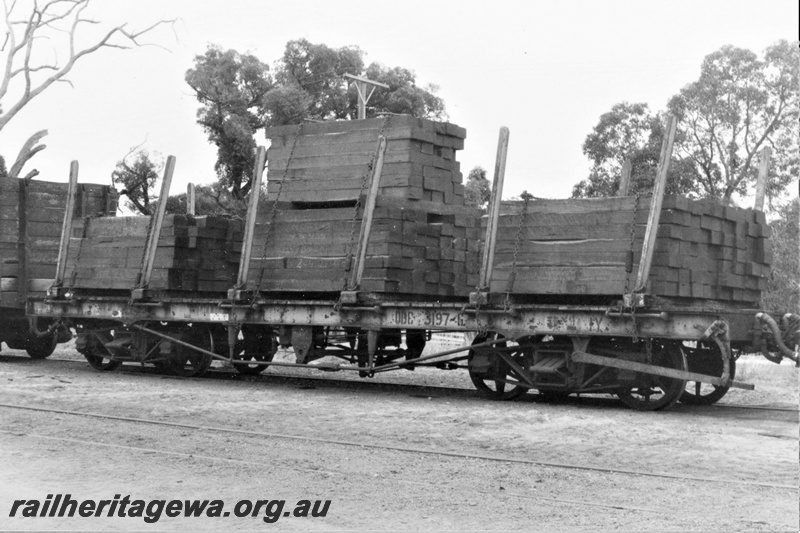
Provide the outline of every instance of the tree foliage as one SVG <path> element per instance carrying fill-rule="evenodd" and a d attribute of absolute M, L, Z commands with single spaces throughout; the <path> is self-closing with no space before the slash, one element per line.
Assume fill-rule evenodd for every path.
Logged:
<path fill-rule="evenodd" d="M 249 191 L 256 146 L 253 136 L 263 127 L 300 123 L 306 120 L 352 119 L 357 116 L 358 101 L 357 92 L 344 75 L 348 73 L 368 77 L 389 86 L 389 90 L 377 89 L 368 103 L 367 116 L 372 117 L 381 112 L 399 113 L 436 119 L 446 117 L 443 100 L 435 95 L 437 88 L 432 85 L 423 88 L 417 87 L 414 72 L 400 67 L 388 68 L 375 62 L 365 68 L 363 51 L 353 46 L 332 48 L 324 44 L 314 44 L 304 38 L 288 42 L 283 54 L 273 69 L 253 56 L 211 45 L 204 55 L 195 57 L 195 66 L 186 72 L 186 81 L 194 91 L 201 106 L 198 112 L 198 122 L 218 149 L 216 169 L 220 183 L 238 200 L 243 199 Z"/>
<path fill-rule="evenodd" d="M 126 207 L 145 215 L 151 215 L 158 199 L 152 196 L 152 191 L 164 166 L 163 162 L 157 154 L 152 158 L 146 150 L 139 150 L 130 153 L 117 163 L 116 168 L 112 173 L 112 182 L 123 187 L 121 194 L 127 196 Z"/>
<path fill-rule="evenodd" d="M 763 295 L 763 304 L 766 309 L 781 312 L 791 312 L 800 314 L 800 199 L 796 198 L 791 202 L 780 207 L 777 211 L 778 217 L 770 224 L 772 229 L 773 254 L 772 273 L 767 285 L 767 289 Z"/>
<path fill-rule="evenodd" d="M 797 44 L 782 40 L 767 48 L 762 60 L 752 51 L 727 45 L 707 56 L 703 62 L 699 79 L 683 88 L 668 104 L 669 110 L 681 119 L 679 127 L 683 135 L 677 150 L 693 161 L 699 176 L 699 184 L 706 196 L 718 198 L 725 203 L 730 203 L 734 195 L 746 195 L 756 180 L 758 169 L 758 154 L 765 145 L 772 147 L 775 160 L 767 192 L 774 195 L 784 190 L 789 183 L 798 176 L 797 126 L 800 101 L 800 51 Z"/>
<path fill-rule="evenodd" d="M 234 199 L 230 194 L 220 183 L 216 182 L 210 185 L 195 185 L 195 215 L 199 216 L 210 215 L 219 215 L 245 217 L 247 206 L 245 202 Z M 187 192 L 168 196 L 166 212 L 170 214 L 183 214 L 187 212 Z"/>
<path fill-rule="evenodd" d="M 92 0 L 49 0 L 42 2 L 34 0 L 3 0 L 4 27 L 2 43 L 0 47 L 0 67 L 2 74 L 0 81 L 0 131 L 29 104 L 56 82 L 69 82 L 68 77 L 74 66 L 84 58 L 102 49 L 114 48 L 123 49 L 141 46 L 140 39 L 157 27 L 172 21 L 161 20 L 142 30 L 131 30 L 125 24 L 109 27 L 85 46 L 78 46 L 76 42 L 83 29 L 89 26 L 101 27 L 100 23 L 86 14 Z M 45 145 L 36 145 L 47 131 L 43 130 L 32 135 L 24 145 L 16 161 L 11 165 L 9 172 L 12 177 L 19 176 L 23 165 Z M 58 49 L 68 51 L 67 56 L 60 58 L 54 51 Z M 33 177 L 30 172 L 26 177 Z"/>
<path fill-rule="evenodd" d="M 486 177 L 487 172 L 482 166 L 476 166 L 469 172 L 465 186 L 465 204 L 469 206 L 478 207 L 484 207 L 491 198 L 491 187 L 490 183 Z"/>
<path fill-rule="evenodd" d="M 800 51 L 795 43 L 780 41 L 766 49 L 762 60 L 751 51 L 726 45 L 704 58 L 699 79 L 687 85 L 668 101 L 667 110 L 679 119 L 666 192 L 714 198 L 730 204 L 735 197 L 750 193 L 758 172 L 758 154 L 763 147 L 771 146 L 773 155 L 767 191 L 771 198 L 777 197 L 800 172 L 800 132 L 798 126 Z M 616 195 L 623 161 L 628 157 L 633 164 L 631 193 L 650 190 L 664 136 L 663 113 L 652 114 L 646 104 L 631 104 L 622 102 L 604 114 L 584 143 L 583 150 L 593 165 L 588 178 L 573 188 L 573 197 Z"/>
<path fill-rule="evenodd" d="M 573 197 L 604 197 L 618 195 L 623 164 L 628 159 L 631 163 L 631 179 L 629 187 L 629 195 L 644 194 L 652 191 L 665 134 L 665 117 L 652 113 L 647 104 L 622 102 L 613 106 L 611 110 L 601 116 L 598 123 L 587 137 L 583 145 L 583 152 L 593 163 L 589 177 L 573 187 Z M 696 173 L 691 162 L 672 155 L 667 182 L 667 194 L 697 194 Z"/>
<path fill-rule="evenodd" d="M 224 51 L 218 47 L 210 46 L 204 55 L 195 57 L 195 68 L 188 70 L 184 79 L 194 91 L 198 100 L 202 105 L 198 111 L 198 122 L 206 132 L 211 142 L 217 146 L 218 155 L 215 167 L 219 180 L 237 198 L 244 196 L 249 190 L 249 178 L 254 164 L 256 145 L 253 134 L 263 125 L 261 107 L 265 96 L 274 85 L 268 66 L 252 55 L 239 53 L 233 50 Z"/>

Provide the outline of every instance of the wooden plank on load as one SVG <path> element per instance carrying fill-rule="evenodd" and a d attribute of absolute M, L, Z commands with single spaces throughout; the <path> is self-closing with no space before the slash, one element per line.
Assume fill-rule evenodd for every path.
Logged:
<path fill-rule="evenodd" d="M 467 131 L 453 124 L 448 126 L 444 123 L 439 123 L 431 120 L 404 115 L 389 116 L 355 121 L 333 121 L 313 123 L 306 123 L 301 126 L 297 125 L 278 126 L 265 128 L 265 137 L 270 138 L 297 134 L 298 130 L 304 135 L 332 134 L 370 129 L 379 129 L 389 130 L 395 128 L 411 128 L 424 130 L 438 135 L 460 138 L 465 138 Z"/>
<path fill-rule="evenodd" d="M 636 205 L 636 197 L 613 197 L 609 198 L 597 198 L 554 200 L 532 200 L 528 207 L 528 212 L 552 214 L 580 214 L 607 211 L 633 211 Z M 504 201 L 501 205 L 501 215 L 510 215 L 519 214 L 524 211 L 524 201 Z M 639 200 L 639 210 L 649 205 L 644 198 Z"/>

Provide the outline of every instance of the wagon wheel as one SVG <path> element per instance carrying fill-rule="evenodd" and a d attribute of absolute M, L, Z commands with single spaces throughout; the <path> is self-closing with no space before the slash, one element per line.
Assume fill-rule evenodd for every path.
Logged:
<path fill-rule="evenodd" d="M 209 354 L 206 354 L 185 346 L 175 343 L 172 354 L 171 352 L 167 359 L 167 368 L 176 375 L 184 377 L 190 377 L 202 375 L 211 366 L 212 358 Z M 205 328 L 192 329 L 192 332 L 186 336 L 186 342 L 207 350 L 213 352 L 214 344 L 213 337 L 211 331 Z"/>
<path fill-rule="evenodd" d="M 78 349 L 84 356 L 90 366 L 99 371 L 112 371 L 119 367 L 123 362 L 113 359 L 111 355 L 104 345 L 98 333 L 92 332 L 81 333 L 82 341 L 78 344 L 83 347 Z M 109 331 L 104 334 L 108 336 L 106 342 L 113 340 L 113 334 Z"/>
<path fill-rule="evenodd" d="M 538 393 L 545 401 L 553 403 L 561 403 L 566 402 L 569 398 L 571 394 L 569 391 L 549 389 L 541 390 L 539 388 Z"/>
<path fill-rule="evenodd" d="M 515 381 L 520 381 L 518 376 L 512 375 L 514 370 L 497 354 L 501 350 L 510 355 L 515 362 L 523 368 L 528 368 L 528 364 L 522 350 L 509 350 L 506 341 L 495 345 L 469 350 L 468 361 L 469 376 L 476 388 L 491 400 L 512 400 L 528 392 L 528 387 L 506 382 L 509 378 Z M 474 345 L 501 338 L 497 333 L 489 332 L 475 337 L 472 344 Z"/>
<path fill-rule="evenodd" d="M 276 352 L 278 347 L 276 338 L 273 332 L 272 328 L 251 328 L 243 325 L 242 330 L 243 340 L 241 343 L 241 351 L 237 354 L 236 361 L 248 361 L 248 364 L 234 364 L 235 368 L 240 374 L 247 375 L 258 375 L 269 367 L 268 363 L 272 361 Z"/>
<path fill-rule="evenodd" d="M 25 350 L 32 359 L 44 359 L 50 356 L 54 351 L 57 344 L 57 334 L 51 334 L 41 337 L 29 334 L 25 343 Z"/>
<path fill-rule="evenodd" d="M 699 347 L 695 350 L 687 349 L 687 362 L 689 371 L 714 376 L 721 376 L 723 369 L 723 363 L 720 356 L 719 349 L 715 344 L 705 348 Z M 730 389 L 730 385 L 722 386 L 692 381 L 688 381 L 680 399 L 681 403 L 689 405 L 712 405 L 721 399 Z M 734 379 L 736 368 L 735 359 L 731 358 L 729 362 L 730 368 L 730 379 Z"/>
<path fill-rule="evenodd" d="M 682 395 L 685 385 L 685 380 L 647 374 L 637 373 L 632 386 L 619 388 L 616 392 L 622 402 L 633 409 L 644 411 L 649 411 L 663 409 L 674 405 Z M 654 342 L 652 364 L 658 366 L 679 370 L 686 371 L 686 358 L 679 344 L 671 343 L 666 343 L 662 346 L 657 346 Z"/>

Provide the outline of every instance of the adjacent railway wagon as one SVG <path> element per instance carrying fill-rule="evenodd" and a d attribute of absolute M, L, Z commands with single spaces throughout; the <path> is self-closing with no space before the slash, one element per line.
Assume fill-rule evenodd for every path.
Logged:
<path fill-rule="evenodd" d="M 466 206 L 457 155 L 467 133 L 455 125 L 402 116 L 286 126 L 267 130 L 271 149 L 258 151 L 247 218 L 243 222 L 219 216 L 166 215 L 163 201 L 152 217 L 63 218 L 64 243 L 47 297 L 29 297 L 28 314 L 77 329 L 77 346 L 94 368 L 111 371 L 125 361 L 153 364 L 184 376 L 204 372 L 214 360 L 230 362 L 243 374 L 256 374 L 273 365 L 356 372 L 362 376 L 417 367 L 466 368 L 476 388 L 495 399 L 511 399 L 532 389 L 547 395 L 610 393 L 636 409 L 661 409 L 676 402 L 713 403 L 731 387 L 753 388 L 734 380 L 736 351 L 754 346 L 772 360 L 798 357 L 789 346 L 796 346 L 799 316 L 786 312 L 776 320 L 758 307 L 771 259 L 769 230 L 762 212 L 663 195 L 675 121 L 670 123 L 652 196 L 542 201 L 526 194 L 518 201 L 501 202 L 509 131 L 501 129 L 492 198 L 486 211 Z M 472 345 L 423 356 L 427 340 L 436 332 L 474 332 Z M 296 363 L 272 361 L 279 346 L 294 349 Z M 175 161 L 169 157 L 160 198 L 167 198 Z M 264 166 L 267 172 L 266 201 L 258 202 Z"/>
<path fill-rule="evenodd" d="M 86 184 L 78 185 L 70 192 L 67 184 L 20 179 L 0 178 L 0 342 L 16 349 L 25 349 L 32 358 L 44 358 L 51 354 L 57 343 L 71 340 L 71 333 L 51 320 L 41 319 L 32 330 L 25 312 L 28 299 L 44 297 L 54 280 L 59 249 L 62 244 L 62 228 L 65 215 L 83 218 L 114 215 L 117 207 L 117 193 L 109 186 Z M 71 204 L 67 207 L 68 196 Z"/>

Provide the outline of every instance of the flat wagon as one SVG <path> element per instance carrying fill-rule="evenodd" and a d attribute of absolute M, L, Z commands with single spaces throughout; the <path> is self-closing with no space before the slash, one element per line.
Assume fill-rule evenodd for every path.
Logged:
<path fill-rule="evenodd" d="M 75 185 L 75 189 L 69 193 L 67 184 L 28 179 L 0 178 L 0 342 L 14 349 L 24 349 L 33 358 L 44 358 L 51 355 L 57 343 L 71 340 L 71 333 L 52 320 L 26 316 L 26 303 L 29 298 L 43 297 L 52 284 L 61 240 L 64 216 L 88 217 L 114 215 L 118 199 L 112 187 L 92 184 Z M 77 166 L 73 166 L 72 172 L 77 173 Z M 31 329 L 30 321 L 36 322 Z M 67 203 L 68 195 L 71 203 Z"/>
<path fill-rule="evenodd" d="M 97 370 L 112 370 L 125 361 L 152 364 L 186 376 L 206 371 L 213 361 L 225 361 L 244 374 L 258 374 L 270 366 L 296 366 L 327 371 L 353 371 L 366 378 L 382 372 L 428 366 L 448 369 L 465 368 L 477 389 L 494 399 L 510 400 L 532 389 L 546 395 L 610 393 L 637 410 L 662 409 L 680 400 L 697 404 L 717 402 L 730 387 L 753 388 L 735 380 L 736 353 L 752 347 L 777 363 L 785 356 L 797 362 L 799 316 L 783 312 L 777 320 L 756 306 L 768 236 L 762 220 L 699 214 L 693 219 L 684 199 L 665 200 L 664 187 L 672 137 L 665 143 L 653 197 L 617 199 L 607 213 L 627 204 L 626 246 L 605 263 L 554 268 L 535 260 L 540 248 L 530 249 L 530 218 L 549 204 L 525 197 L 519 202 L 501 203 L 508 132 L 502 129 L 489 212 L 470 220 L 467 213 L 440 200 L 463 191 L 451 184 L 441 187 L 442 171 L 457 172 L 446 149 L 458 149 L 458 128 L 438 125 L 433 133 L 408 120 L 387 124 L 386 119 L 357 134 L 359 146 L 369 145 L 370 157 L 358 159 L 343 142 L 357 125 L 332 132 L 319 125 L 277 131 L 273 149 L 280 166 L 270 165 L 269 208 L 257 214 L 266 150 L 259 148 L 247 219 L 221 229 L 202 217 L 183 219 L 165 217 L 164 204 L 135 231 L 142 244 L 131 263 L 110 253 L 108 266 L 130 274 L 132 281 L 89 287 L 76 284 L 93 230 L 65 216 L 63 234 L 73 236 L 60 251 L 55 280 L 46 297 L 29 299 L 28 314 L 76 328 L 78 348 Z M 709 244 L 720 247 L 713 280 L 701 269 L 675 263 L 656 240 L 684 242 L 695 221 Z M 314 171 L 331 176 L 342 166 L 364 166 L 363 180 L 352 180 L 322 197 L 323 205 L 302 205 L 314 187 Z M 427 341 L 435 332 L 470 332 L 475 341 L 459 348 L 423 356 Z M 335 155 L 318 156 L 306 145 L 303 134 L 316 134 Z M 686 232 L 659 231 L 662 212 L 684 221 Z M 296 363 L 273 361 L 279 347 L 293 347 Z M 169 158 L 160 198 L 167 198 L 175 158 Z M 165 257 L 178 269 L 156 276 Z M 569 231 L 603 232 L 583 221 Z M 306 255 L 321 242 L 331 254 Z M 444 258 L 447 266 L 431 272 L 430 262 Z M 549 292 L 540 288 L 542 278 L 558 288 Z M 577 257 L 603 255 L 591 247 Z M 316 245 L 302 228 L 315 228 Z M 422 216 L 409 205 L 430 207 Z M 585 239 L 577 239 L 568 246 L 584 246 Z M 736 262 L 749 253 L 748 266 Z M 410 244 L 408 228 L 417 228 Z M 404 150 L 386 150 L 393 143 Z"/>

